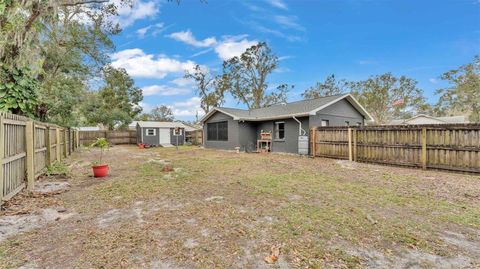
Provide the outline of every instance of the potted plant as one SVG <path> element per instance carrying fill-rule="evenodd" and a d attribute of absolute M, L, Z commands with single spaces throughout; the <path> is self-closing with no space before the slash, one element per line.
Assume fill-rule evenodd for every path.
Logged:
<path fill-rule="evenodd" d="M 98 161 L 94 161 L 92 164 L 93 173 L 94 177 L 104 177 L 108 175 L 109 168 L 108 165 L 103 163 L 102 160 L 104 150 L 109 147 L 108 141 L 104 138 L 97 138 L 97 140 L 90 146 L 93 147 L 99 147 L 100 149 L 100 156 Z"/>

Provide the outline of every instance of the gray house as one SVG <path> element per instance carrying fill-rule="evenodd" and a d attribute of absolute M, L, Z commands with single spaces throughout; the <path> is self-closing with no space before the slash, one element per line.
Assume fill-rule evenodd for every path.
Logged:
<path fill-rule="evenodd" d="M 162 146 L 166 147 L 176 145 L 183 145 L 185 141 L 185 127 L 183 123 L 179 122 L 169 122 L 147 121 L 138 121 L 136 126 L 137 134 L 137 142 L 150 146 Z"/>
<path fill-rule="evenodd" d="M 257 147 L 257 142 L 261 137 L 260 133 L 271 132 L 272 136 L 270 150 L 274 152 L 305 153 L 304 148 L 299 151 L 299 140 L 304 141 L 303 145 L 308 145 L 309 128 L 316 126 L 363 126 L 366 121 L 374 121 L 370 115 L 352 95 L 344 94 L 308 100 L 299 101 L 285 104 L 278 104 L 263 108 L 248 110 L 221 107 L 215 108 L 204 116 L 201 120 L 204 129 L 204 144 L 205 148 L 234 149 L 239 146 L 242 151 L 255 151 Z"/>

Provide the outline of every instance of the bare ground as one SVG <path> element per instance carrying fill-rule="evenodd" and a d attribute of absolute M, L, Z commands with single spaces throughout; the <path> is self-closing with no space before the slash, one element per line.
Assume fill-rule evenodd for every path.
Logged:
<path fill-rule="evenodd" d="M 184 146 L 178 152 L 173 148 L 138 149 L 132 146 L 115 146 L 106 155 L 111 168 L 111 176 L 105 179 L 96 179 L 90 176 L 90 163 L 98 152 L 86 150 L 73 155 L 68 164 L 70 171 L 65 179 L 45 178 L 34 193 L 24 192 L 7 204 L 0 217 L 0 267 L 5 268 L 172 268 L 480 268 L 480 176 L 372 165 L 327 159 L 280 155 L 240 154 Z M 281 246 L 279 260 L 268 265 L 264 260 L 273 245 Z M 164 166 L 173 166 L 174 171 L 164 172 Z"/>

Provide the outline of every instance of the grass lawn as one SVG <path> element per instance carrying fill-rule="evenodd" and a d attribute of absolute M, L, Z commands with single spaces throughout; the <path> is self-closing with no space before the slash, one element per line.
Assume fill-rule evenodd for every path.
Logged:
<path fill-rule="evenodd" d="M 71 190 L 53 197 L 23 198 L 22 203 L 27 203 L 29 199 L 39 199 L 32 214 L 48 206 L 60 206 L 70 213 L 68 218 L 53 220 L 40 227 L 16 234 L 0 242 L 0 267 L 5 268 L 27 265 L 33 268 L 121 268 L 381 268 L 480 268 L 480 176 L 354 163 L 329 159 L 273 154 L 248 154 L 202 149 L 195 147 L 167 148 L 139 149 L 133 146 L 115 146 L 108 151 L 106 159 L 111 166 L 111 176 L 106 179 L 90 178 L 90 161 L 99 153 L 88 150 L 76 153 L 68 161 Z M 281 246 L 279 259 L 273 266 L 264 262 L 272 246 Z M 176 169 L 172 172 L 162 172 L 166 163 Z M 40 202 L 50 198 L 49 203 Z"/>

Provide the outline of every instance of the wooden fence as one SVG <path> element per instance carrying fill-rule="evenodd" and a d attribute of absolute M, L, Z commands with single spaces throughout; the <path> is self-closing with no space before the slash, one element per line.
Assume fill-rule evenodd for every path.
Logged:
<path fill-rule="evenodd" d="M 312 156 L 330 157 L 355 161 L 415 167 L 461 171 L 480 173 L 480 124 L 458 124 L 456 125 L 424 125 L 390 126 L 344 127 L 329 127 L 311 128 L 310 133 L 310 152 Z"/>
<path fill-rule="evenodd" d="M 186 134 L 186 138 L 185 136 L 186 142 L 192 143 L 192 145 L 203 145 L 203 130 L 198 130 L 194 131 L 187 131 Z"/>
<path fill-rule="evenodd" d="M 70 129 L 51 124 L 35 121 L 25 117 L 6 113 L 0 113 L 0 158 L 1 162 L 0 169 L 0 201 L 8 200 L 24 188 L 33 189 L 35 179 L 43 173 L 49 165 L 55 161 L 59 161 L 65 158 L 78 148 L 79 144 L 78 136 L 78 132 Z"/>
<path fill-rule="evenodd" d="M 137 144 L 136 130 L 127 130 L 125 131 L 79 131 L 80 143 L 82 145 L 89 145 L 96 141 L 97 138 L 106 138 L 110 144 Z"/>

